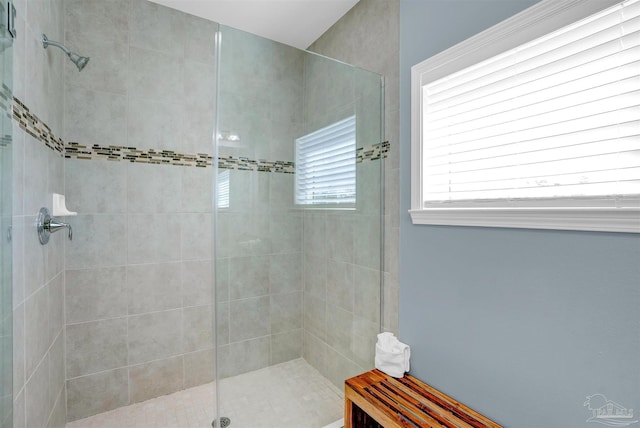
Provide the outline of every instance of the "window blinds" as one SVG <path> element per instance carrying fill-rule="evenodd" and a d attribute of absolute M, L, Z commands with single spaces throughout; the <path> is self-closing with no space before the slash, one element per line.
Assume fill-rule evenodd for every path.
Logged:
<path fill-rule="evenodd" d="M 422 163 L 423 197 L 425 208 L 444 202 L 511 200 L 538 198 L 609 199 L 620 205 L 626 196 L 640 194 L 640 0 L 625 2 L 514 49 L 435 81 L 422 83 Z"/>
<path fill-rule="evenodd" d="M 295 200 L 297 204 L 307 205 L 312 204 L 355 204 L 356 198 L 356 119 L 354 115 L 350 117 L 302 137 L 296 140 L 296 163 Z"/>
<path fill-rule="evenodd" d="M 218 205 L 217 203 L 218 208 L 230 208 L 230 170 L 226 170 L 218 173 Z"/>

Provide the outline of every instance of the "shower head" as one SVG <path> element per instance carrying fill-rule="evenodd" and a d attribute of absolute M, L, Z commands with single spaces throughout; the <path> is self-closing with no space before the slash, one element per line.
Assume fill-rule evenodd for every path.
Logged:
<path fill-rule="evenodd" d="M 72 53 L 68 55 L 71 61 L 77 66 L 78 70 L 78 71 L 82 71 L 85 66 L 86 66 L 90 59 L 89 57 L 86 57 L 78 55 L 74 53 Z"/>
<path fill-rule="evenodd" d="M 42 36 L 42 44 L 45 49 L 50 45 L 55 46 L 59 48 L 65 52 L 69 58 L 77 67 L 79 72 L 83 70 L 83 69 L 89 61 L 90 58 L 88 57 L 81 56 L 71 51 L 61 44 L 57 42 L 49 40 L 44 33 Z"/>

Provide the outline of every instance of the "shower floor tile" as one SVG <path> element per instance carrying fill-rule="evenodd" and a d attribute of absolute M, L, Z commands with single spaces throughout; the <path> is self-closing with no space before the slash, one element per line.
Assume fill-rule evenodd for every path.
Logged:
<path fill-rule="evenodd" d="M 334 386 L 315 369 L 302 359 L 295 360 L 222 380 L 220 387 L 220 401 L 221 415 L 231 418 L 230 428 L 320 428 L 342 417 L 343 413 L 343 392 Z M 175 393 L 117 409 L 67 424 L 67 428 L 209 428 L 214 415 L 215 384 L 210 383 Z"/>

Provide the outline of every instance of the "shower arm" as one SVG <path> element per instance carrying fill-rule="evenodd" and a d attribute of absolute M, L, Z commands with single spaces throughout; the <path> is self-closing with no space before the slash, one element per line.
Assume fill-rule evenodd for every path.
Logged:
<path fill-rule="evenodd" d="M 64 46 L 58 42 L 50 40 L 49 40 L 45 34 L 43 34 L 42 37 L 42 43 L 44 48 L 46 48 L 50 45 L 57 47 L 63 50 L 67 55 L 71 55 L 72 53 L 71 51 Z"/>

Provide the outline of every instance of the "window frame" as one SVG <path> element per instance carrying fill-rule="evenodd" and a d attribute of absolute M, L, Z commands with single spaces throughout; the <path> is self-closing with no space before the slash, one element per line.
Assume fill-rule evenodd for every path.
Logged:
<path fill-rule="evenodd" d="M 520 13 L 416 65 L 411 68 L 411 207 L 409 211 L 413 224 L 544 229 L 620 232 L 640 233 L 640 200 L 634 197 L 626 200 L 629 206 L 622 208 L 607 206 L 605 199 L 587 198 L 589 206 L 575 206 L 575 201 L 564 198 L 536 199 L 524 202 L 498 202 L 449 205 L 438 208 L 424 208 L 422 164 L 423 157 L 422 144 L 422 95 L 423 79 L 428 75 L 430 82 L 509 50 L 622 2 L 618 0 L 544 0 Z"/>

